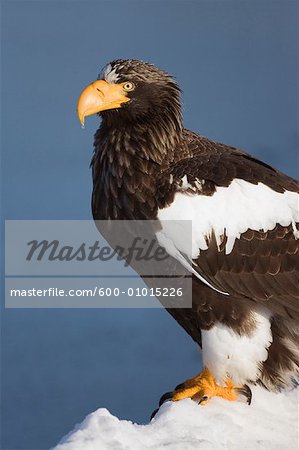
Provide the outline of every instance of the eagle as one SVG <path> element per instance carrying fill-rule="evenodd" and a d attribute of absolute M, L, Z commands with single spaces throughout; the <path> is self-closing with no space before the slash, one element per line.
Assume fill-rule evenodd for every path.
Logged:
<path fill-rule="evenodd" d="M 240 149 L 213 141 L 184 128 L 181 107 L 181 90 L 173 76 L 150 63 L 131 59 L 117 59 L 106 65 L 96 80 L 87 86 L 80 95 L 77 107 L 78 116 L 82 126 L 86 116 L 97 114 L 102 118 L 94 139 L 94 152 L 91 164 L 93 182 L 92 205 L 93 216 L 96 221 L 131 220 L 161 221 L 161 230 L 155 234 L 158 241 L 172 256 L 183 255 L 192 278 L 192 308 L 168 308 L 168 311 L 202 349 L 203 370 L 161 397 L 160 405 L 166 400 L 176 401 L 189 397 L 204 405 L 215 395 L 233 401 L 244 395 L 250 404 L 251 399 L 250 384 L 259 384 L 272 391 L 278 391 L 298 384 L 299 364 L 299 294 L 298 290 L 299 248 L 299 185 L 297 181 Z M 192 229 L 186 238 L 193 242 L 188 255 L 180 237 L 169 228 L 162 227 L 164 222 L 177 220 L 192 221 Z"/>

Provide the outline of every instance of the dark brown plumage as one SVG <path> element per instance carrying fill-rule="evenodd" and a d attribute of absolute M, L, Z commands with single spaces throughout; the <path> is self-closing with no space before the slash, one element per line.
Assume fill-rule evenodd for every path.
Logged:
<path fill-rule="evenodd" d="M 117 108 L 100 112 L 102 122 L 95 136 L 92 169 L 93 183 L 92 208 L 94 220 L 123 219 L 157 219 L 159 212 L 173 205 L 179 193 L 191 198 L 198 196 L 213 198 L 220 188 L 228 188 L 234 180 L 242 180 L 249 185 L 269 187 L 272 193 L 299 192 L 298 182 L 239 149 L 214 142 L 183 128 L 180 104 L 180 90 L 171 76 L 149 64 L 133 60 L 116 60 L 105 68 L 99 78 L 113 84 L 133 82 L 134 89 L 126 94 L 130 101 Z M 227 252 L 228 237 L 224 228 L 220 245 L 214 232 L 206 237 L 207 249 L 201 249 L 199 255 L 193 259 L 193 268 L 215 288 L 229 294 L 229 299 L 204 283 L 193 274 L 193 305 L 191 309 L 169 309 L 170 313 L 176 320 L 198 344 L 202 345 L 202 331 L 224 326 L 238 336 L 253 336 L 258 326 L 253 312 L 268 317 L 271 329 L 271 338 L 266 346 L 267 357 L 256 361 L 258 368 L 255 378 L 248 374 L 244 381 L 260 382 L 270 389 L 278 389 L 290 385 L 298 374 L 299 356 L 299 329 L 298 261 L 299 243 L 294 221 L 287 223 L 275 223 L 270 229 L 247 229 L 236 237 L 231 251 Z M 235 377 L 229 371 L 228 376 Z"/>

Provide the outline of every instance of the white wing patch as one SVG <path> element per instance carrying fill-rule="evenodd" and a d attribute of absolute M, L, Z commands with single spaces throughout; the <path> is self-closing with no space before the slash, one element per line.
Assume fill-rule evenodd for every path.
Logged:
<path fill-rule="evenodd" d="M 189 192 L 192 191 L 195 193 L 197 193 L 201 191 L 205 183 L 205 180 L 199 180 L 197 177 L 194 181 L 193 184 L 189 183 L 187 177 L 187 175 L 186 175 L 182 178 L 181 183 L 181 185 L 178 185 L 179 189 L 178 188 L 179 192 L 184 191 L 184 190 Z"/>
<path fill-rule="evenodd" d="M 241 179 L 234 179 L 228 187 L 217 187 L 215 192 L 212 196 L 198 195 L 187 195 L 182 192 L 177 192 L 174 201 L 170 206 L 158 211 L 158 218 L 162 221 L 192 221 L 192 248 L 187 254 L 190 260 L 197 258 L 201 250 L 207 250 L 210 236 L 215 233 L 218 246 L 222 243 L 225 233 L 227 237 L 225 251 L 228 255 L 232 250 L 236 239 L 248 229 L 266 231 L 271 230 L 278 224 L 285 226 L 292 224 L 296 239 L 299 234 L 295 227 L 295 222 L 299 222 L 299 197 L 297 193 L 288 191 L 278 193 L 262 183 L 255 185 Z M 166 234 L 168 238 L 172 240 L 177 250 L 184 252 L 184 230 L 181 231 L 181 238 L 177 239 L 177 234 L 172 232 L 172 226 L 168 225 Z M 186 240 L 188 239 L 185 232 Z"/>
<path fill-rule="evenodd" d="M 190 254 L 191 245 L 187 244 L 192 242 L 188 237 L 186 226 L 182 225 L 183 221 L 163 221 L 162 224 L 163 231 L 156 232 L 156 236 L 159 243 L 166 251 L 170 255 L 181 263 L 186 269 L 192 273 L 205 284 L 212 289 L 220 293 L 226 295 L 230 295 L 225 292 L 218 289 L 210 283 L 196 271 L 192 268 L 192 260 L 188 259 L 188 254 Z M 177 247 L 181 248 L 179 251 Z"/>

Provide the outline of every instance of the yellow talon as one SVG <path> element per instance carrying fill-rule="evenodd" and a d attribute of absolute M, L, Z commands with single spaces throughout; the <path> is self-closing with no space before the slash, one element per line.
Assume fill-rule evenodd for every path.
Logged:
<path fill-rule="evenodd" d="M 234 402 L 237 398 L 237 394 L 235 389 L 240 389 L 234 385 L 231 379 L 227 379 L 225 382 L 225 386 L 221 386 L 217 384 L 214 377 L 210 371 L 205 367 L 202 372 L 195 377 L 186 381 L 173 393 L 172 400 L 177 401 L 186 398 L 190 398 L 200 400 L 202 405 L 206 404 L 211 397 L 217 396 Z"/>
<path fill-rule="evenodd" d="M 178 401 L 186 398 L 190 398 L 197 401 L 201 405 L 205 405 L 209 401 L 211 397 L 218 396 L 230 401 L 236 401 L 239 395 L 245 396 L 249 405 L 250 405 L 252 396 L 251 390 L 248 385 L 236 386 L 230 378 L 225 379 L 225 385 L 221 386 L 217 384 L 215 379 L 211 372 L 205 367 L 198 375 L 193 378 L 187 380 L 181 384 L 172 392 L 165 393 L 161 398 L 159 403 L 159 407 L 166 401 L 170 400 L 174 401 Z M 159 408 L 152 413 L 151 418 L 154 418 Z"/>

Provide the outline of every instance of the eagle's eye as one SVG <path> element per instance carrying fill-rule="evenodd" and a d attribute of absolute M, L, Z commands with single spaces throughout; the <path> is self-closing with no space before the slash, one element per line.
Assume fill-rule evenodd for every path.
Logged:
<path fill-rule="evenodd" d="M 123 84 L 123 89 L 128 92 L 134 90 L 135 88 L 135 87 L 134 83 L 130 82 L 126 82 L 124 83 Z"/>

